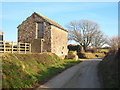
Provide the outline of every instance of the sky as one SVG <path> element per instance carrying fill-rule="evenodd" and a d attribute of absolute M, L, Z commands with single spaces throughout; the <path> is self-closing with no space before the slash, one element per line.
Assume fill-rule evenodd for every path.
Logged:
<path fill-rule="evenodd" d="M 119 2 L 119 0 L 0 0 L 3 2 Z"/>
<path fill-rule="evenodd" d="M 1 29 L 4 33 L 4 40 L 7 41 L 17 41 L 17 26 L 20 24 L 28 17 L 34 12 L 36 12 L 58 23 L 64 27 L 65 28 L 68 23 L 75 20 L 87 19 L 98 23 L 100 26 L 100 30 L 102 30 L 105 34 L 108 37 L 117 36 L 118 34 L 118 3 L 116 2 L 3 2 L 1 3 L 0 4 L 0 12 L 1 10 L 2 14 L 0 14 L 0 21 L 3 21 L 1 22 L 0 23 L 0 31 Z M 73 41 L 72 43 L 74 43 Z"/>

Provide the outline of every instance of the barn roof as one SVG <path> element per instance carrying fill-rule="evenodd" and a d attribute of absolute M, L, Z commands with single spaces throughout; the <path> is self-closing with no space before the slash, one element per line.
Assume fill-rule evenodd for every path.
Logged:
<path fill-rule="evenodd" d="M 32 13 L 35 14 L 43 19 L 47 22 L 50 23 L 50 24 L 55 26 L 63 30 L 69 32 L 66 30 L 60 25 L 54 21 L 47 18 L 41 15 L 36 12 Z M 18 28 L 20 26 L 19 24 Z"/>
<path fill-rule="evenodd" d="M 33 13 L 36 14 L 41 17 L 45 20 L 52 25 L 53 25 L 63 30 L 68 31 L 66 30 L 60 25 L 54 21 L 47 18 L 41 15 L 36 12 Z"/>

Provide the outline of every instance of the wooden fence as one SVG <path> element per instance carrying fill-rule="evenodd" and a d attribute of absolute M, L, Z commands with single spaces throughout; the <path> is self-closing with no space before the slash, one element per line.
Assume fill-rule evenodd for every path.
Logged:
<path fill-rule="evenodd" d="M 0 41 L 0 53 L 26 53 L 24 54 L 29 53 L 31 53 L 31 44 L 29 43 L 13 42 L 4 41 Z"/>

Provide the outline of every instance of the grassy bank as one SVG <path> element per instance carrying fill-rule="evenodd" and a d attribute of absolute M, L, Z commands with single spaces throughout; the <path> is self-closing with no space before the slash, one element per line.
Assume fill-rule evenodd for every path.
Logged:
<path fill-rule="evenodd" d="M 118 82 L 120 82 L 118 78 L 120 78 L 119 76 L 120 72 L 118 70 L 118 65 L 120 62 L 119 63 L 120 55 L 119 57 L 120 51 L 120 50 L 117 52 L 113 51 L 115 52 L 111 52 L 106 56 L 105 56 L 103 60 L 99 63 L 98 68 L 98 72 L 102 83 L 104 88 L 116 88 L 120 87 L 120 83 Z"/>
<path fill-rule="evenodd" d="M 25 88 L 32 87 L 36 86 L 37 83 L 39 85 L 45 82 L 52 77 L 57 74 L 61 72 L 67 68 L 79 63 L 81 61 L 69 60 L 64 60 L 60 59 L 57 55 L 49 53 L 45 53 L 41 54 L 6 54 L 3 56 L 2 57 L 2 72 L 3 70 L 2 79 L 3 79 L 2 82 L 3 88 Z"/>

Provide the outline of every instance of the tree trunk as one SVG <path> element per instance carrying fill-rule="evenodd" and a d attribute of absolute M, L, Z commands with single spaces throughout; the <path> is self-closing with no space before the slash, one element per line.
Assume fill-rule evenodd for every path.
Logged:
<path fill-rule="evenodd" d="M 84 51 L 86 52 L 87 47 L 85 46 L 83 46 Z"/>

